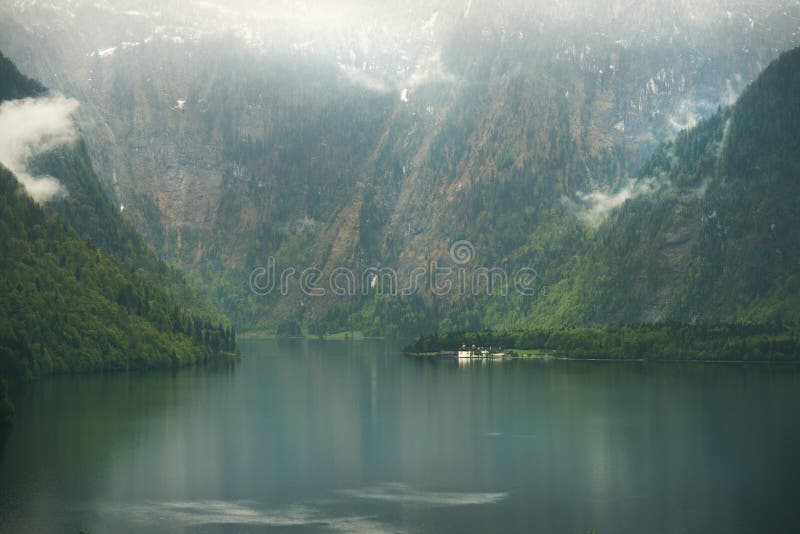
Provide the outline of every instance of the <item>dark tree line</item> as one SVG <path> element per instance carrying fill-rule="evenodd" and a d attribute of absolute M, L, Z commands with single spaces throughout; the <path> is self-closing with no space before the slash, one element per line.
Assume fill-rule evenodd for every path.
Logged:
<path fill-rule="evenodd" d="M 419 339 L 406 348 L 405 352 L 421 354 L 457 350 L 462 344 L 486 347 L 501 347 L 507 351 L 522 350 L 539 350 L 577 359 L 667 360 L 694 361 L 736 361 L 775 362 L 800 360 L 800 327 L 778 324 L 745 324 L 689 325 L 677 323 L 613 325 L 590 328 L 528 330 L 524 331 L 445 333 Z"/>

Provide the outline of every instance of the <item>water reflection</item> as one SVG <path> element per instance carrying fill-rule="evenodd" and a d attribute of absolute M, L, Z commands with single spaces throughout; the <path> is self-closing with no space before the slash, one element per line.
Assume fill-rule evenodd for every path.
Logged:
<path fill-rule="evenodd" d="M 17 400 L 19 423 L 1 455 L 0 532 L 197 531 L 242 532 L 269 529 L 366 532 L 513 531 L 638 533 L 652 525 L 665 532 L 752 532 L 791 524 L 798 519 L 792 499 L 798 474 L 796 408 L 800 403 L 799 373 L 792 367 L 656 365 L 513 361 L 472 361 L 405 358 L 383 343 L 245 342 L 245 358 L 239 368 L 199 369 L 148 375 L 105 376 L 44 380 L 25 388 Z"/>
<path fill-rule="evenodd" d="M 504 499 L 507 495 L 502 493 L 433 492 L 415 489 L 401 483 L 383 483 L 372 486 L 342 490 L 330 498 L 300 505 L 290 505 L 280 508 L 265 508 L 252 501 L 223 501 L 215 500 L 154 502 L 126 504 L 98 504 L 88 510 L 100 516 L 114 518 L 124 523 L 144 528 L 155 527 L 185 528 L 210 525 L 289 527 L 289 526 L 322 527 L 328 530 L 350 532 L 380 532 L 390 530 L 390 526 L 382 523 L 373 517 L 361 516 L 335 516 L 336 505 L 352 506 L 354 501 L 378 501 L 416 507 L 456 507 L 494 504 Z"/>
<path fill-rule="evenodd" d="M 427 506 L 459 506 L 497 503 L 507 497 L 507 493 L 478 493 L 421 491 L 413 489 L 402 483 L 386 483 L 363 488 L 339 491 L 341 495 L 357 499 L 374 500 L 401 503 L 406 505 Z"/>
<path fill-rule="evenodd" d="M 309 506 L 290 506 L 280 509 L 265 509 L 252 502 L 209 501 L 193 501 L 189 502 L 170 502 L 124 505 L 108 505 L 99 507 L 97 511 L 99 515 L 113 518 L 137 528 L 177 529 L 182 531 L 191 530 L 195 527 L 227 527 L 240 529 L 248 527 L 291 527 L 320 528 L 334 532 L 390 532 L 389 527 L 373 518 L 356 516 L 332 517 L 317 509 Z"/>

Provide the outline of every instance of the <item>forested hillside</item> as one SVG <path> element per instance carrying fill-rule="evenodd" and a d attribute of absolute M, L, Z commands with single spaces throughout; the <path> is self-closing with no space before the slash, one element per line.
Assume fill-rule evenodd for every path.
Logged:
<path fill-rule="evenodd" d="M 4 377 L 27 378 L 48 374 L 105 370 L 143 369 L 193 363 L 214 358 L 222 352 L 235 350 L 231 331 L 227 327 L 207 323 L 175 303 L 159 287 L 123 265 L 108 253 L 87 243 L 55 213 L 34 203 L 5 168 L 0 171 L 0 247 L 2 251 L 0 305 L 0 371 Z"/>
<path fill-rule="evenodd" d="M 638 325 L 605 325 L 600 327 L 563 328 L 555 329 L 533 328 L 521 331 L 489 331 L 460 333 L 452 332 L 421 338 L 405 348 L 405 353 L 423 356 L 450 353 L 462 346 L 505 351 L 504 356 L 543 358 L 555 356 L 573 359 L 651 361 L 764 362 L 793 362 L 800 359 L 800 332 L 794 329 L 773 325 L 736 324 L 692 325 L 677 323 Z"/>
<path fill-rule="evenodd" d="M 179 274 L 154 255 L 105 197 L 90 163 L 82 141 L 38 157 L 31 165 L 60 179 L 67 193 L 58 200 L 42 205 L 35 203 L 7 168 L 0 166 L 0 354 L 0 378 L 29 378 L 47 374 L 140 369 L 185 365 L 215 359 L 236 351 L 235 336 L 227 321 L 188 286 Z M 20 74 L 9 60 L 0 54 L 2 96 L 12 99 L 41 95 L 45 89 Z"/>
<path fill-rule="evenodd" d="M 533 266 L 538 274 L 534 294 L 521 295 L 509 286 L 502 296 L 463 295 L 431 301 L 380 297 L 357 297 L 348 305 L 361 311 L 351 316 L 351 324 L 377 333 L 383 324 L 405 324 L 422 331 L 433 329 L 444 331 L 477 330 L 488 327 L 517 329 L 653 322 L 796 324 L 800 319 L 800 246 L 796 240 L 800 227 L 800 48 L 779 56 L 745 92 L 733 107 L 720 107 L 717 112 L 660 146 L 625 189 L 628 198 L 617 209 L 606 209 L 593 219 L 593 197 L 583 197 L 548 203 L 543 188 L 538 191 L 539 211 L 525 210 L 520 206 L 534 191 L 506 191 L 501 196 L 483 195 L 481 199 L 504 198 L 505 203 L 472 206 L 473 213 L 493 214 L 479 223 L 464 215 L 466 223 L 494 253 L 477 259 L 496 262 L 510 273 L 521 267 Z M 341 314 L 332 313 L 321 318 L 330 330 L 346 326 Z M 522 236 L 513 247 L 503 242 L 517 235 Z M 491 231 L 499 222 L 509 226 L 495 234 Z M 502 190 L 510 186 L 501 180 L 492 187 Z M 599 196 L 607 202 L 613 195 Z"/>
<path fill-rule="evenodd" d="M 629 201 L 598 229 L 576 256 L 558 270 L 552 297 L 532 311 L 531 321 L 561 324 L 674 320 L 685 322 L 798 322 L 800 306 L 800 246 L 796 238 L 800 229 L 800 49 L 785 53 L 769 67 L 732 108 L 724 109 L 660 148 L 640 174 L 640 180 L 650 180 L 656 192 Z"/>

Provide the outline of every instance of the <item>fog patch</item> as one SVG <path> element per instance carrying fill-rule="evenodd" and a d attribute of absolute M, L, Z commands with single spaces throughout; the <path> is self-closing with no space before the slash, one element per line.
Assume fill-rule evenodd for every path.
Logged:
<path fill-rule="evenodd" d="M 391 93 L 395 90 L 393 85 L 381 77 L 367 70 L 360 69 L 343 63 L 339 63 L 339 68 L 341 73 L 349 83 L 372 92 L 383 94 Z"/>
<path fill-rule="evenodd" d="M 4 102 L 0 107 L 0 162 L 12 172 L 31 197 L 38 202 L 46 202 L 63 193 L 63 187 L 54 177 L 45 175 L 34 176 L 29 169 L 29 163 L 32 158 L 61 146 L 75 142 L 78 138 L 72 116 L 79 106 L 78 101 L 59 95 L 36 98 L 29 98 Z"/>
<path fill-rule="evenodd" d="M 408 80 L 410 87 L 414 89 L 429 83 L 435 83 L 458 84 L 461 79 L 449 72 L 444 66 L 441 55 L 441 51 L 436 51 L 418 61 L 414 70 Z"/>
<path fill-rule="evenodd" d="M 709 113 L 711 108 L 708 104 L 704 102 L 700 103 L 691 101 L 683 101 L 677 108 L 674 113 L 668 117 L 669 124 L 676 132 L 690 129 L 696 126 L 705 114 Z"/>
<path fill-rule="evenodd" d="M 719 107 L 728 107 L 733 105 L 737 102 L 740 91 L 734 86 L 734 82 L 727 78 L 724 91 L 715 102 L 713 99 L 691 99 L 682 101 L 668 117 L 669 124 L 675 132 L 694 128 L 702 119 L 715 113 Z M 741 84 L 742 76 L 739 74 L 735 75 L 737 86 Z"/>
<path fill-rule="evenodd" d="M 578 193 L 578 203 L 567 198 L 563 199 L 564 204 L 575 209 L 578 217 L 583 224 L 592 227 L 597 227 L 610 215 L 612 211 L 621 206 L 627 201 L 645 195 L 651 194 L 661 188 L 661 184 L 654 178 L 645 178 L 638 180 L 632 180 L 623 188 L 615 192 L 609 192 L 598 190 L 587 193 Z"/>
<path fill-rule="evenodd" d="M 419 58 L 411 65 L 389 69 L 382 67 L 369 66 L 365 63 L 360 67 L 350 64 L 339 62 L 338 65 L 340 73 L 347 82 L 353 85 L 369 91 L 381 94 L 387 94 L 391 93 L 400 94 L 403 102 L 407 102 L 411 93 L 425 85 L 439 83 L 453 85 L 461 83 L 461 79 L 447 70 L 443 63 L 440 51 L 434 51 Z"/>

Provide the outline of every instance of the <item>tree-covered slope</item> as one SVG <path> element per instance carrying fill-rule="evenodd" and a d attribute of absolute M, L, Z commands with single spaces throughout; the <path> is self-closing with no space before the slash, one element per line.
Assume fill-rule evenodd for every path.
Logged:
<path fill-rule="evenodd" d="M 723 321 L 794 322 L 800 319 L 800 246 L 796 237 L 800 232 L 800 66 L 800 49 L 783 54 L 750 86 L 732 108 L 724 109 L 660 148 L 641 173 L 640 180 L 647 180 L 657 192 L 631 200 L 604 222 L 570 264 L 558 268 L 559 282 L 549 301 L 540 303 L 530 319 L 571 324 L 668 320 L 711 322 Z"/>
<path fill-rule="evenodd" d="M 102 249 L 113 256 L 127 268 L 135 271 L 151 282 L 160 286 L 183 306 L 191 307 L 196 314 L 206 320 L 225 324 L 226 319 L 211 305 L 184 281 L 182 274 L 162 261 L 145 241 L 121 215 L 121 209 L 111 203 L 92 165 L 85 143 L 81 138 L 77 143 L 64 146 L 39 156 L 28 162 L 29 166 L 40 174 L 56 176 L 65 188 L 66 194 L 51 201 L 48 206 L 58 212 L 64 221 L 91 245 Z M 43 85 L 21 73 L 13 62 L 0 52 L 0 103 L 10 100 L 36 97 L 46 95 L 48 91 Z"/>
<path fill-rule="evenodd" d="M 234 348 L 231 331 L 221 326 L 206 324 L 170 300 L 159 287 L 127 268 L 108 253 L 87 243 L 52 210 L 38 205 L 27 195 L 7 168 L 0 170 L 0 267 L 0 374 L 5 377 L 24 378 L 56 373 L 135 369 L 187 364 L 210 359 Z"/>
<path fill-rule="evenodd" d="M 53 200 L 47 205 L 59 214 L 64 221 L 91 245 L 100 248 L 118 260 L 128 269 L 163 289 L 166 294 L 178 304 L 189 309 L 205 321 L 227 325 L 227 319 L 196 290 L 185 281 L 182 273 L 164 262 L 122 216 L 120 207 L 112 205 L 93 168 L 83 139 L 76 143 L 38 157 L 34 163 L 35 168 L 45 174 L 59 177 L 68 194 Z"/>
<path fill-rule="evenodd" d="M 0 378 L 26 378 L 55 373 L 135 369 L 184 365 L 216 358 L 236 350 L 234 334 L 224 317 L 186 285 L 180 274 L 156 257 L 106 197 L 91 166 L 84 144 L 79 141 L 34 158 L 29 167 L 58 178 L 67 194 L 43 206 L 34 202 L 9 170 L 0 166 L 0 341 Z M 0 54 L 0 86 L 6 99 L 38 97 L 46 90 L 21 74 L 12 63 Z"/>
<path fill-rule="evenodd" d="M 39 82 L 21 74 L 13 62 L 0 52 L 0 101 L 23 98 L 45 93 L 47 89 Z"/>

